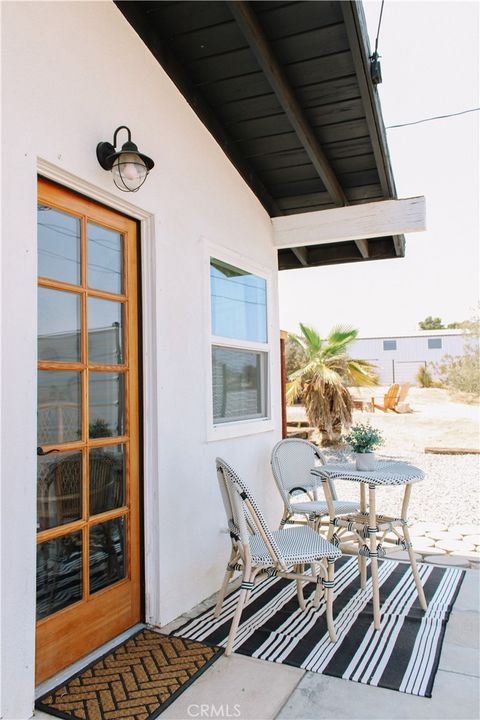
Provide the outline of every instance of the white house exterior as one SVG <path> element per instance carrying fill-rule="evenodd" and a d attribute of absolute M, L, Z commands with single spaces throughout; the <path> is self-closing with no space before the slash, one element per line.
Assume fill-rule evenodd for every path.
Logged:
<path fill-rule="evenodd" d="M 38 462 L 56 464 L 63 453 L 82 456 L 79 482 L 83 482 L 95 456 L 120 447 L 131 463 L 136 442 L 138 465 L 129 464 L 125 475 L 142 487 L 137 546 L 119 558 L 127 577 L 132 557 L 137 557 L 143 579 L 139 586 L 138 619 L 160 627 L 218 589 L 227 558 L 229 543 L 214 468 L 215 456 L 222 456 L 237 467 L 255 492 L 273 525 L 278 521 L 282 502 L 272 491 L 269 455 L 281 432 L 279 333 L 277 290 L 278 257 L 271 217 L 114 3 L 104 2 L 2 2 L 3 56 L 1 306 L 1 649 L 0 716 L 12 720 L 32 717 L 35 692 L 36 529 L 39 533 L 38 549 L 65 537 L 61 523 L 71 523 L 70 545 L 77 543 L 82 560 L 92 563 L 93 524 L 79 516 L 88 510 L 82 489 L 76 492 L 81 514 L 60 519 L 59 500 L 47 492 L 45 514 L 37 518 L 37 449 L 61 451 Z M 136 297 L 92 279 L 84 251 L 92 240 L 108 251 L 100 272 L 110 278 L 116 262 L 107 241 L 89 237 L 91 227 L 114 234 L 115 221 L 94 219 L 113 216 L 139 238 L 138 324 L 132 311 Z M 140 148 L 157 163 L 137 194 L 121 193 L 95 159 L 96 143 L 110 139 L 116 126 L 127 124 Z M 217 335 L 212 324 L 217 306 L 209 277 L 214 258 L 236 308 L 249 301 L 245 291 L 238 297 L 234 279 L 253 278 L 261 293 L 255 331 L 235 319 Z M 104 507 L 98 526 L 122 521 L 128 540 L 135 515 L 124 499 Z M 122 325 L 131 365 L 125 365 L 125 355 L 102 360 L 93 352 L 95 332 L 110 353 Z M 79 259 L 58 257 L 58 234 L 78 245 Z M 357 237 L 347 236 L 361 261 L 376 243 Z M 398 257 L 403 254 L 401 218 L 389 224 Z M 83 308 L 73 329 L 64 319 L 68 303 Z M 66 280 L 60 269 L 66 262 L 78 264 L 78 278 Z M 233 408 L 222 402 L 223 382 L 230 383 Z M 88 325 L 102 301 L 107 320 Z M 42 198 L 39 212 L 49 216 L 37 235 L 37 198 Z M 80 636 L 88 630 L 69 619 L 67 631 Z M 379 234 L 378 254 L 387 248 L 384 223 Z M 308 254 L 302 247 L 290 257 L 304 265 Z M 78 238 L 62 230 L 64 221 L 78 226 Z M 211 354 L 217 353 L 230 375 L 222 375 Z M 138 339 L 138 399 L 133 394 Z M 135 281 L 134 264 L 125 273 L 125 283 Z M 242 367 L 237 371 L 228 365 L 228 351 Z M 105 381 L 97 396 L 93 377 Z M 63 397 L 66 375 L 74 383 Z M 42 652 L 43 635 L 37 636 L 37 655 Z M 66 347 L 77 347 L 75 359 L 69 358 Z M 71 211 L 59 200 L 53 198 L 71 198 Z M 97 430 L 114 423 L 117 412 L 118 429 Z M 69 608 L 55 604 L 60 617 Z M 121 546 L 116 529 L 110 539 Z M 90 531 L 90 556 L 84 547 Z M 128 387 L 124 401 L 118 387 Z M 55 654 L 55 641 L 50 638 L 50 652 Z M 87 577 L 80 567 L 78 583 Z M 47 257 L 47 270 L 37 275 Z M 236 403 L 235 391 L 246 401 Z M 90 590 L 96 580 L 90 572 Z"/>
<path fill-rule="evenodd" d="M 416 384 L 418 369 L 429 367 L 431 373 L 435 374 L 430 364 L 440 362 L 445 355 L 455 357 L 463 355 L 465 343 L 469 338 L 460 330 L 439 330 L 437 331 L 421 331 L 408 335 L 399 335 L 358 338 L 352 345 L 351 352 L 354 357 L 372 362 L 378 367 L 379 384 L 404 383 Z"/>

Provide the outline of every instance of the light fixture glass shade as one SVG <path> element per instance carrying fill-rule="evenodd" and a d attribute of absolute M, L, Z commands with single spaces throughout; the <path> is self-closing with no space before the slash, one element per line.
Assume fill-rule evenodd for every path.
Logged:
<path fill-rule="evenodd" d="M 139 189 L 144 182 L 149 172 L 145 163 L 141 157 L 137 153 L 122 152 L 115 160 L 112 167 L 112 173 L 115 185 L 121 190 L 127 192 L 134 192 Z"/>

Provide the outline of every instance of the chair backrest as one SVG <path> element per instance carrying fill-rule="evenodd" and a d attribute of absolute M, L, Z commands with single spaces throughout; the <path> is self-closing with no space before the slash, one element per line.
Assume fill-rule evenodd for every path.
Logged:
<path fill-rule="evenodd" d="M 287 507 L 291 510 L 290 499 L 290 492 L 295 489 L 307 491 L 312 489 L 315 485 L 310 472 L 313 467 L 326 462 L 324 456 L 314 444 L 302 439 L 290 438 L 278 442 L 273 449 L 271 459 L 272 472 L 278 488 Z M 337 499 L 334 487 L 331 483 L 333 498 Z"/>
<path fill-rule="evenodd" d="M 249 528 L 254 529 L 262 538 L 274 562 L 285 568 L 285 563 L 278 546 L 251 492 L 233 468 L 222 459 L 217 457 L 216 461 L 217 475 L 223 500 L 229 523 L 229 527 L 233 526 L 238 534 L 243 545 L 249 546 Z"/>
<path fill-rule="evenodd" d="M 397 404 L 404 402 L 408 394 L 409 390 L 411 386 L 410 383 L 405 383 L 400 386 L 400 391 L 398 395 L 397 402 Z"/>
<path fill-rule="evenodd" d="M 398 397 L 400 389 L 400 385 L 396 383 L 391 385 L 384 396 L 384 408 L 391 408 L 395 407 L 398 401 Z"/>

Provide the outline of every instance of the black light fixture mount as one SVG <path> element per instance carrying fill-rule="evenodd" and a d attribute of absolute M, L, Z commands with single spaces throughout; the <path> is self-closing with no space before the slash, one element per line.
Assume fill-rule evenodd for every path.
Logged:
<path fill-rule="evenodd" d="M 154 166 L 154 161 L 144 154 L 139 152 L 136 144 L 131 141 L 131 130 L 126 126 L 120 126 L 114 131 L 113 144 L 105 141 L 98 143 L 96 150 L 97 159 L 102 168 L 108 171 L 112 171 L 113 179 L 116 187 L 125 192 L 136 192 L 143 185 L 149 172 Z M 128 133 L 128 138 L 119 151 L 116 150 L 117 142 L 117 136 L 120 130 L 124 130 Z"/>

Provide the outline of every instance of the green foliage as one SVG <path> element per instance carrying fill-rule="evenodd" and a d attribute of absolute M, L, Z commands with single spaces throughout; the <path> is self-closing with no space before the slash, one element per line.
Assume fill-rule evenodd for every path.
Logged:
<path fill-rule="evenodd" d="M 104 419 L 96 418 L 89 426 L 89 434 L 90 438 L 108 437 L 113 436 L 109 425 Z"/>
<path fill-rule="evenodd" d="M 420 366 L 416 376 L 417 381 L 420 387 L 427 388 L 432 387 L 433 383 L 433 379 L 430 372 L 426 366 Z"/>
<path fill-rule="evenodd" d="M 377 448 L 384 444 L 385 440 L 381 431 L 367 423 L 359 423 L 353 426 L 352 425 L 350 432 L 343 438 L 345 442 L 349 444 L 353 452 L 362 454 L 372 452 Z"/>
<path fill-rule="evenodd" d="M 301 397 L 303 401 L 310 424 L 319 429 L 323 439 L 336 440 L 340 435 L 342 426 L 349 427 L 351 423 L 353 404 L 347 385 L 365 385 L 370 386 L 375 384 L 374 367 L 366 361 L 352 359 L 348 354 L 348 347 L 358 335 L 358 331 L 350 327 L 337 326 L 332 329 L 326 338 L 321 338 L 318 332 L 313 328 L 300 324 L 301 335 L 290 335 L 290 340 L 301 349 L 301 366 L 288 375 L 287 394 L 287 402 L 291 404 Z"/>
<path fill-rule="evenodd" d="M 419 328 L 422 330 L 432 330 L 443 329 L 445 328 L 440 317 L 427 316 L 425 319 L 419 322 Z"/>

